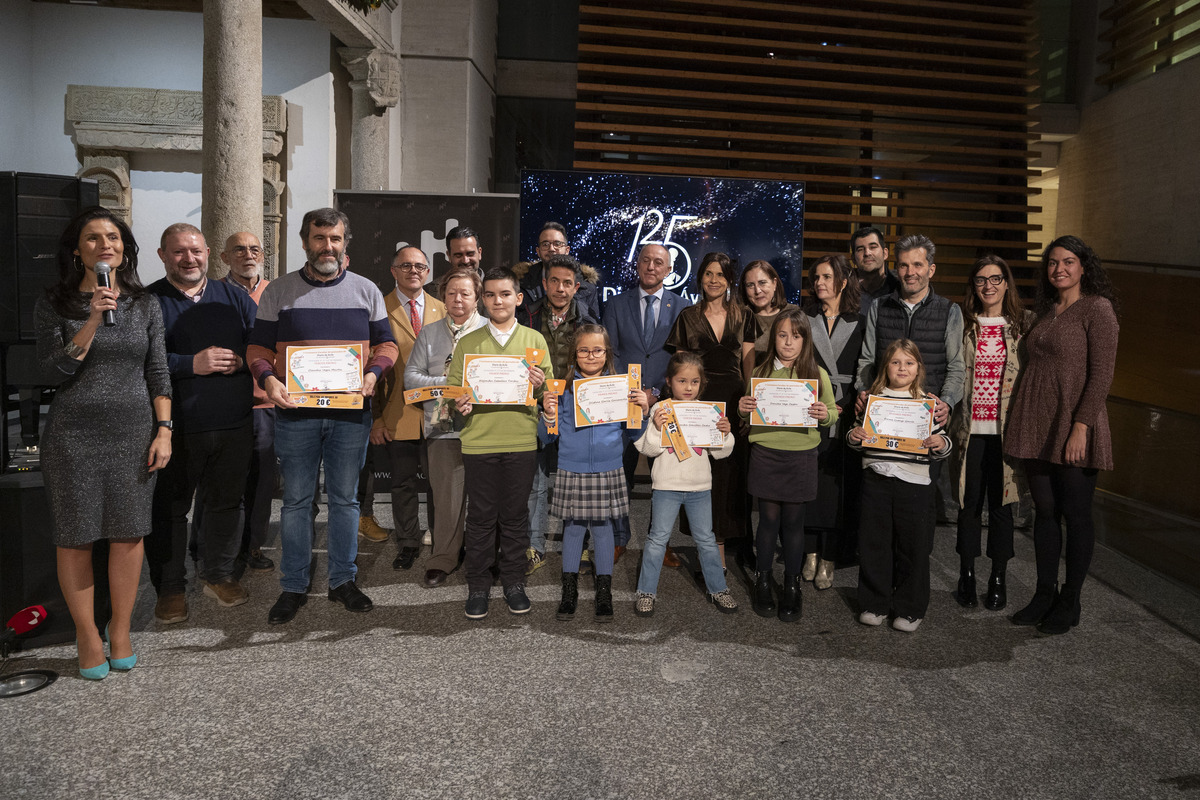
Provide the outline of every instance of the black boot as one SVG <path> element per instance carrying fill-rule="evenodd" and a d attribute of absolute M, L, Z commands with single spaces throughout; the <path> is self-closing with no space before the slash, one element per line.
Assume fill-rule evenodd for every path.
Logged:
<path fill-rule="evenodd" d="M 1053 606 L 1056 595 L 1056 584 L 1039 584 L 1032 599 L 1027 606 L 1014 614 L 1011 619 L 1014 624 L 1025 626 L 1038 625 Z"/>
<path fill-rule="evenodd" d="M 597 622 L 612 622 L 614 610 L 611 591 L 612 575 L 596 575 L 595 580 L 595 614 Z"/>
<path fill-rule="evenodd" d="M 955 597 L 960 606 L 967 608 L 973 608 L 978 606 L 976 579 L 974 572 L 974 560 L 963 559 L 960 568 L 960 577 Z"/>
<path fill-rule="evenodd" d="M 752 607 L 756 614 L 763 617 L 776 616 L 776 606 L 772 594 L 772 586 L 771 573 L 767 571 L 757 572 L 752 601 Z"/>
<path fill-rule="evenodd" d="M 784 622 L 795 622 L 799 620 L 802 614 L 802 598 L 801 587 L 802 575 L 793 575 L 785 574 L 784 582 L 778 608 L 778 618 Z"/>
<path fill-rule="evenodd" d="M 1080 604 L 1080 597 L 1078 591 L 1064 584 L 1058 594 L 1052 607 L 1037 626 L 1038 631 L 1044 634 L 1055 635 L 1066 633 L 1079 622 L 1081 609 Z"/>
<path fill-rule="evenodd" d="M 992 611 L 997 611 L 1006 608 L 1006 571 L 1004 565 L 996 566 L 994 564 L 988 583 L 987 592 L 984 604 L 985 608 Z"/>
<path fill-rule="evenodd" d="M 578 573 L 564 573 L 562 575 L 562 599 L 556 613 L 556 619 L 563 621 L 568 621 L 572 620 L 576 610 L 578 594 Z"/>

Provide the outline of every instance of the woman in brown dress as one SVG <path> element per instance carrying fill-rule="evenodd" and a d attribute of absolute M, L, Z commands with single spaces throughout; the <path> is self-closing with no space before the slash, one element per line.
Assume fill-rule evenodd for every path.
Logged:
<path fill-rule="evenodd" d="M 670 352 L 693 352 L 703 359 L 706 384 L 700 400 L 725 403 L 727 417 L 735 410 L 743 388 L 741 365 L 741 337 L 746 313 L 733 291 L 735 277 L 730 259 L 725 253 L 711 252 L 703 257 L 696 276 L 701 298 L 700 303 L 682 310 L 664 346 Z M 724 541 L 746 536 L 745 475 L 742 454 L 746 442 L 734 430 L 735 447 L 733 457 L 713 461 L 712 518 L 714 531 L 724 567 Z"/>
<path fill-rule="evenodd" d="M 1011 618 L 1017 625 L 1037 625 L 1041 633 L 1063 634 L 1080 621 L 1080 591 L 1088 570 L 1094 547 L 1092 500 L 1099 469 L 1112 469 L 1112 452 L 1105 402 L 1113 378 L 1118 337 L 1118 325 L 1113 290 L 1097 254 L 1076 236 L 1062 236 L 1053 241 L 1044 253 L 1035 309 L 1036 321 L 1026 338 L 1027 362 L 1013 405 L 1004 448 L 1007 454 L 1022 459 L 1035 507 L 1034 543 L 1037 567 L 1037 589 L 1031 602 Z M 1056 592 L 1059 556 L 1063 549 L 1063 522 L 1065 526 L 1066 576 L 1061 588 Z"/>

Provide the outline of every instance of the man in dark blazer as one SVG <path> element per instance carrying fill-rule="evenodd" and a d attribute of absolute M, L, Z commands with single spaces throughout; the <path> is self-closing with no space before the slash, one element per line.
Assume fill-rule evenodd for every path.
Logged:
<path fill-rule="evenodd" d="M 670 357 L 664 346 L 677 317 L 689 303 L 686 299 L 665 289 L 663 281 L 671 270 L 670 254 L 663 245 L 649 244 L 640 249 L 637 262 L 638 287 L 628 289 L 607 301 L 602 321 L 609 334 L 615 360 L 620 370 L 629 364 L 642 364 L 642 387 L 654 396 L 650 400 L 652 405 L 663 394 L 667 367 Z M 624 466 L 630 495 L 639 453 L 629 444 L 624 455 Z M 618 525 L 615 534 L 617 557 L 623 552 L 630 538 L 629 528 L 627 522 Z M 669 548 L 663 562 L 669 566 L 679 566 L 678 560 Z"/>

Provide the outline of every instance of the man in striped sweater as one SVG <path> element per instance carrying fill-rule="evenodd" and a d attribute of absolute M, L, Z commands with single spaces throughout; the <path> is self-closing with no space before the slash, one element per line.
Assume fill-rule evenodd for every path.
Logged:
<path fill-rule="evenodd" d="M 307 599 L 313 532 L 310 510 L 319 467 L 323 463 L 329 509 L 327 535 L 329 600 L 340 602 L 350 611 L 368 612 L 374 604 L 355 584 L 359 508 L 356 495 L 358 476 L 364 461 L 371 424 L 370 400 L 378 380 L 394 363 L 399 352 L 389 326 L 383 296 L 370 280 L 346 270 L 345 248 L 350 236 L 348 217 L 328 207 L 305 213 L 300 232 L 307 260 L 303 268 L 272 281 L 262 296 L 247 355 L 255 380 L 278 409 L 274 444 L 285 488 L 281 525 L 281 595 L 268 614 L 271 625 L 289 622 Z M 357 345 L 370 354 L 364 366 L 361 391 L 365 399 L 363 409 L 302 408 L 290 398 L 285 381 L 287 346 Z"/>

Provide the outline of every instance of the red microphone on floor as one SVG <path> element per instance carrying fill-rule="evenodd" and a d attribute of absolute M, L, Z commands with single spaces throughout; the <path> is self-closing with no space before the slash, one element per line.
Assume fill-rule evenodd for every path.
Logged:
<path fill-rule="evenodd" d="M 36 605 L 22 609 L 10 618 L 3 633 L 0 633 L 0 650 L 5 656 L 13 642 L 20 636 L 27 634 L 45 623 L 48 615 L 44 606 Z"/>

